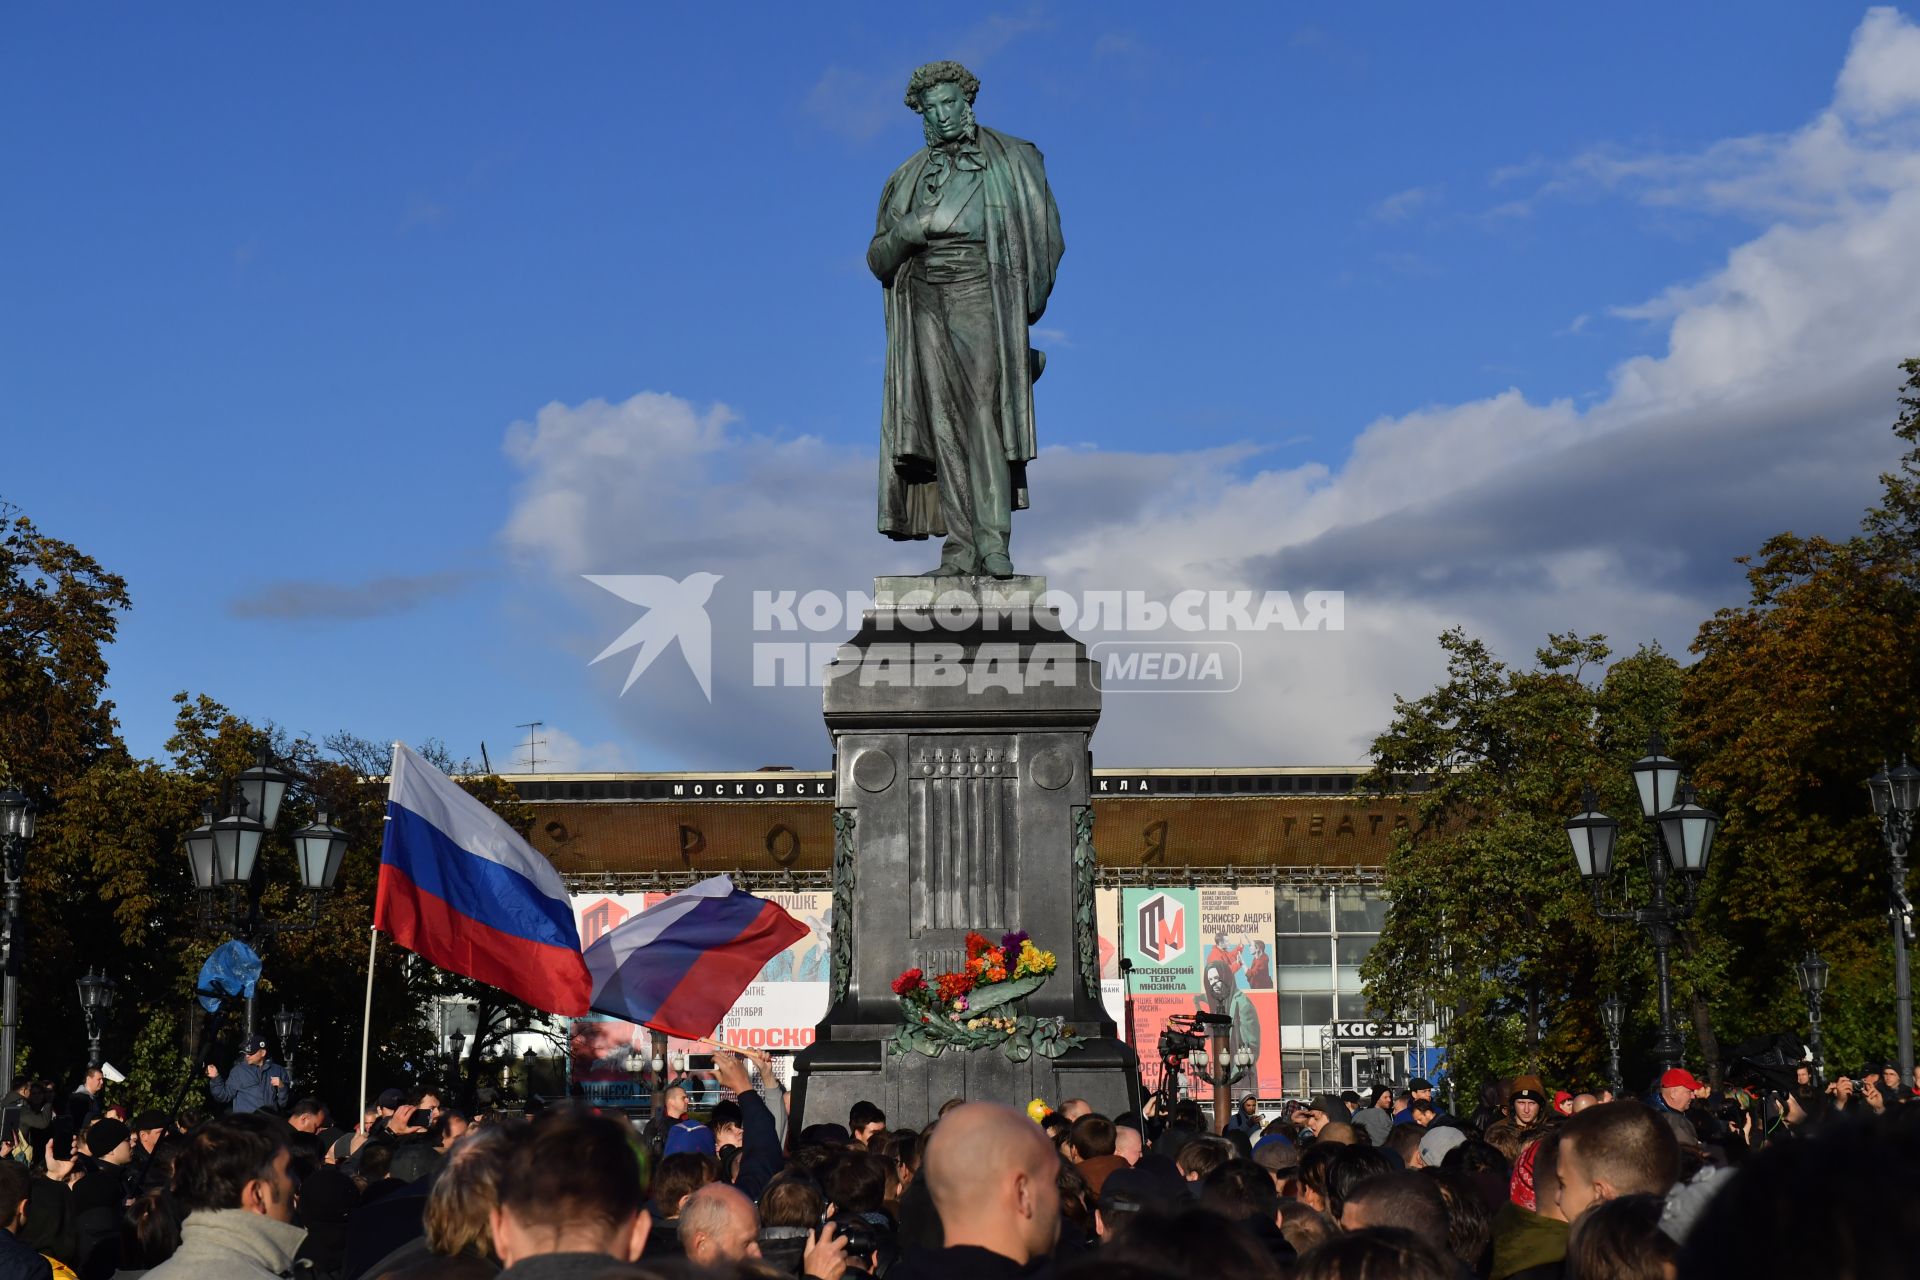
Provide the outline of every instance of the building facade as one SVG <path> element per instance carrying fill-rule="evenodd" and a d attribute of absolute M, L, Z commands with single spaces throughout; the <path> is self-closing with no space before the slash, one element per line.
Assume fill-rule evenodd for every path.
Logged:
<path fill-rule="evenodd" d="M 1409 787 L 1383 795 L 1360 790 L 1363 767 L 1094 770 L 1091 784 L 1100 896 L 1102 971 L 1116 1023 L 1131 1026 L 1129 995 L 1143 969 L 1118 964 L 1127 955 L 1128 911 L 1156 890 L 1237 891 L 1231 901 L 1251 908 L 1218 918 L 1231 921 L 1204 953 L 1209 962 L 1230 955 L 1239 982 L 1259 1005 L 1264 1047 L 1259 1093 L 1291 1096 L 1434 1071 L 1431 1027 L 1377 1017 L 1362 996 L 1358 966 L 1379 935 L 1387 906 L 1379 887 L 1395 831 L 1414 820 Z M 533 815 L 531 841 L 559 869 L 587 913 L 602 896 L 661 893 L 722 872 L 752 892 L 816 893 L 830 888 L 835 800 L 832 773 L 765 770 L 750 773 L 522 774 L 507 777 Z M 1156 1065 L 1151 1035 L 1134 1028 L 1150 1085 Z M 1187 971 L 1198 984 L 1203 953 L 1197 949 Z M 1163 991 L 1185 990 L 1158 971 Z M 1251 1078 L 1233 1092 L 1253 1092 Z"/>

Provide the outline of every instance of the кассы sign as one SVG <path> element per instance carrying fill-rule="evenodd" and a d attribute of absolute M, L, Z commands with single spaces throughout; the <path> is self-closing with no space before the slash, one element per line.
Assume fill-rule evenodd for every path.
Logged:
<path fill-rule="evenodd" d="M 1417 1028 L 1413 1022 L 1395 1022 L 1385 1023 L 1369 1021 L 1336 1022 L 1333 1026 L 1334 1037 L 1341 1040 L 1400 1040 L 1413 1038 Z"/>

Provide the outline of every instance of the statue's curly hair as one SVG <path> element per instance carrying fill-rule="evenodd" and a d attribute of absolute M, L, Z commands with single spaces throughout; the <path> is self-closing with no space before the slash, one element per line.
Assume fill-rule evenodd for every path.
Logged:
<path fill-rule="evenodd" d="M 905 95 L 905 105 L 917 114 L 922 111 L 921 94 L 938 83 L 953 83 L 959 87 L 971 105 L 980 87 L 980 80 L 960 63 L 948 59 L 919 66 L 912 74 Z"/>

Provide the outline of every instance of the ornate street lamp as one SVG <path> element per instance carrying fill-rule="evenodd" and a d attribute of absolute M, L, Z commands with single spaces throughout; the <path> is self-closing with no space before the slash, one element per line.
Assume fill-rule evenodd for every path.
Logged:
<path fill-rule="evenodd" d="M 248 816 L 250 805 L 244 794 L 236 791 L 229 816 L 218 819 L 212 824 L 213 858 L 213 877 L 215 884 L 246 884 L 252 879 L 261 842 L 267 828 L 263 823 Z"/>
<path fill-rule="evenodd" d="M 1823 1050 L 1820 1007 L 1822 998 L 1828 984 L 1830 967 L 1811 947 L 1805 957 L 1796 967 L 1795 973 L 1798 987 L 1808 1003 L 1809 1043 L 1814 1081 L 1819 1084 L 1823 1065 Z"/>
<path fill-rule="evenodd" d="M 304 1035 L 304 1013 L 296 1009 L 283 1009 L 273 1017 L 275 1034 L 284 1058 L 283 1064 L 287 1071 L 288 1087 L 292 1088 L 295 1058 Z"/>
<path fill-rule="evenodd" d="M 1704 874 L 1719 821 L 1718 815 L 1696 804 L 1694 790 L 1690 783 L 1682 783 L 1676 803 L 1658 816 L 1658 821 L 1674 870 L 1696 876 Z"/>
<path fill-rule="evenodd" d="M 101 1042 L 104 1032 L 104 1022 L 114 1003 L 115 985 L 114 980 L 90 968 L 87 975 L 76 980 L 79 1000 L 83 1011 L 89 1045 L 88 1067 L 98 1067 L 102 1061 Z"/>
<path fill-rule="evenodd" d="M 537 1054 L 529 1047 L 522 1055 L 525 1085 L 524 1092 L 526 1100 L 530 1104 L 534 1098 L 533 1087 L 533 1075 L 537 1061 Z"/>
<path fill-rule="evenodd" d="M 1890 886 L 1889 909 L 1892 925 L 1895 966 L 1897 1039 L 1902 1083 L 1911 1082 L 1914 1069 L 1911 987 L 1907 949 L 1913 938 L 1913 911 L 1906 892 L 1908 854 L 1916 809 L 1920 809 L 1920 770 L 1910 766 L 1904 754 L 1900 765 L 1892 771 L 1883 766 L 1868 782 L 1874 813 L 1882 819 L 1881 835 L 1890 857 Z"/>
<path fill-rule="evenodd" d="M 1618 822 L 1598 810 L 1598 801 L 1590 786 L 1583 789 L 1583 812 L 1568 820 L 1566 826 L 1580 873 L 1587 881 L 1602 880 L 1611 874 L 1613 852 L 1618 830 Z"/>
<path fill-rule="evenodd" d="M 30 798 L 15 788 L 0 791 L 0 872 L 4 872 L 4 915 L 0 922 L 3 943 L 0 947 L 0 969 L 4 969 L 4 994 L 0 998 L 0 1077 L 0 1096 L 12 1097 L 18 1023 L 18 975 L 22 958 L 17 952 L 21 922 L 20 897 L 28 846 L 35 829 L 36 809 Z"/>
<path fill-rule="evenodd" d="M 315 822 L 295 833 L 292 838 L 300 868 L 303 886 L 312 894 L 319 895 L 331 888 L 339 872 L 349 841 L 345 832 L 330 824 L 328 811 L 323 809 L 318 812 Z"/>
<path fill-rule="evenodd" d="M 1644 817 L 1651 821 L 1671 807 L 1681 776 L 1681 770 L 1677 762 L 1663 754 L 1664 747 L 1660 735 L 1656 732 L 1649 735 L 1648 753 L 1630 766 Z"/>
<path fill-rule="evenodd" d="M 215 819 L 211 803 L 203 806 L 203 823 L 184 837 L 185 850 L 195 886 L 201 897 L 203 927 L 219 925 L 222 914 L 218 899 L 224 886 L 232 886 L 224 912 L 236 933 L 253 947 L 280 933 L 311 930 L 319 924 L 321 899 L 337 880 L 349 841 L 346 833 L 330 823 L 328 812 L 320 810 L 315 821 L 290 836 L 302 886 L 307 890 L 308 910 L 305 919 L 267 920 L 261 914 L 261 886 L 256 876 L 263 839 L 275 826 L 294 776 L 273 764 L 266 743 L 260 743 L 254 764 L 233 780 L 230 815 Z M 255 1000 L 248 996 L 245 1006 L 245 1033 L 250 1037 L 256 1034 Z"/>
<path fill-rule="evenodd" d="M 456 1029 L 449 1035 L 450 1056 L 449 1060 L 450 1072 L 450 1081 L 457 1096 L 461 1092 L 463 1076 L 463 1057 L 468 1038 L 463 1031 Z"/>
<path fill-rule="evenodd" d="M 1609 922 L 1638 924 L 1647 934 L 1655 952 L 1660 1031 L 1654 1050 L 1663 1068 L 1682 1066 L 1682 1043 L 1674 1016 L 1670 956 L 1680 925 L 1692 915 L 1697 882 L 1704 876 L 1719 821 L 1718 815 L 1698 805 L 1676 762 L 1664 755 L 1659 735 L 1651 735 L 1647 754 L 1630 766 L 1645 819 L 1653 831 L 1645 859 L 1651 887 L 1651 899 L 1645 907 L 1610 910 L 1606 886 L 1611 876 L 1613 844 L 1618 824 L 1598 810 L 1591 789 L 1586 789 L 1583 810 L 1565 823 L 1579 872 L 1589 883 L 1598 917 Z M 1686 890 L 1682 901 L 1668 898 L 1668 881 L 1678 874 Z"/>
<path fill-rule="evenodd" d="M 276 826 L 280 808 L 292 777 L 272 764 L 267 746 L 263 743 L 258 747 L 254 766 L 242 772 L 236 780 L 237 788 L 246 801 L 249 809 L 257 815 L 264 828 L 271 829 Z"/>
<path fill-rule="evenodd" d="M 1616 1099 L 1620 1098 L 1625 1091 L 1620 1064 L 1620 1048 L 1624 1019 L 1624 1005 L 1618 994 L 1610 993 L 1600 1004 L 1600 1014 L 1609 1049 L 1609 1082 Z"/>
<path fill-rule="evenodd" d="M 215 805 L 209 800 L 202 803 L 202 824 L 191 831 L 183 838 L 195 890 L 208 895 L 219 886 L 215 870 L 215 845 L 213 833 L 214 811 Z"/>

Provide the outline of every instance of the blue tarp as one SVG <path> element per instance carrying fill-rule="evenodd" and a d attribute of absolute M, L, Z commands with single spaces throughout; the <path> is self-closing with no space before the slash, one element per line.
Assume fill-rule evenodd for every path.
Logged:
<path fill-rule="evenodd" d="M 262 969 L 262 962 L 258 954 L 245 943 L 238 940 L 230 940 L 216 948 L 203 965 L 196 985 L 201 992 L 216 992 L 223 997 L 253 997 Z M 203 993 L 198 1000 L 208 1013 L 218 1012 L 222 1000 Z"/>

